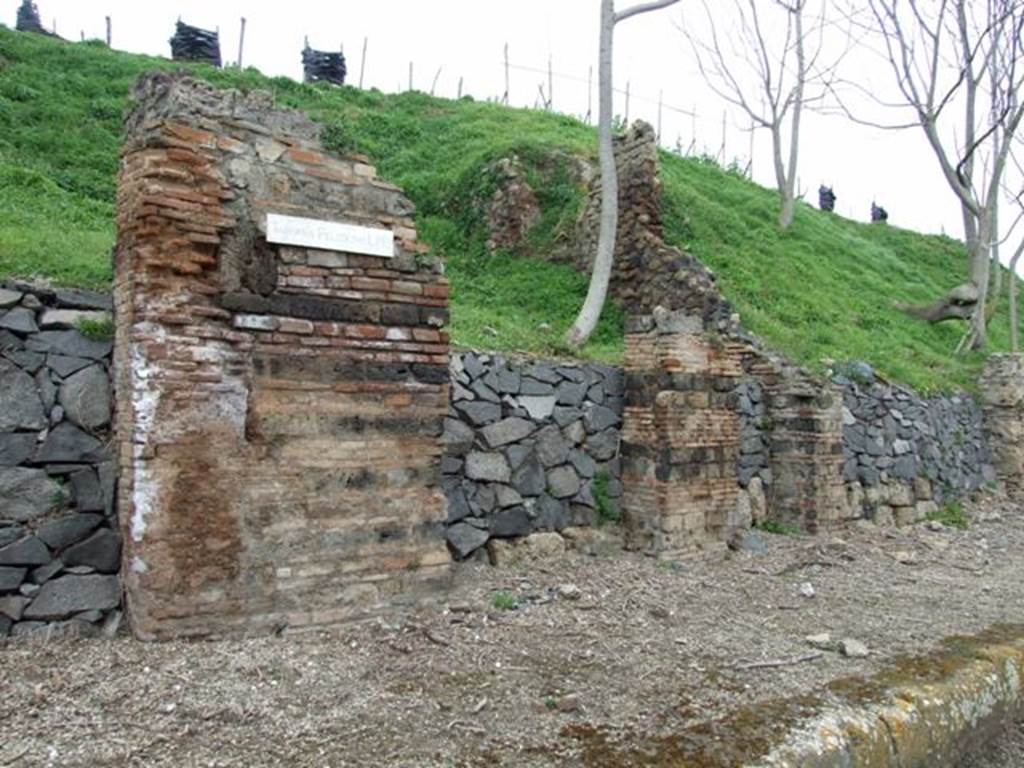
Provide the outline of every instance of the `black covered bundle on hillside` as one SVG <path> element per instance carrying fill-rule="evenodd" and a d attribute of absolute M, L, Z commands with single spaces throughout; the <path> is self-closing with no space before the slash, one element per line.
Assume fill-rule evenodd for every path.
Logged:
<path fill-rule="evenodd" d="M 205 30 L 185 24 L 179 20 L 176 24 L 176 32 L 170 40 L 172 59 L 178 61 L 193 61 L 207 63 L 219 68 L 222 64 L 218 32 Z"/>
<path fill-rule="evenodd" d="M 56 36 L 42 26 L 38 9 L 35 3 L 30 0 L 24 0 L 18 9 L 16 19 L 16 30 L 21 31 L 33 32 L 50 36 Z"/>
<path fill-rule="evenodd" d="M 878 205 L 873 201 L 871 205 L 871 222 L 887 222 L 888 216 L 887 210 Z"/>
<path fill-rule="evenodd" d="M 347 69 L 344 54 L 340 52 L 327 52 L 314 50 L 307 45 L 302 52 L 302 60 L 304 72 L 304 83 L 327 82 L 338 85 L 344 85 Z"/>
<path fill-rule="evenodd" d="M 837 198 L 832 188 L 821 185 L 819 188 L 819 207 L 822 211 L 833 212 Z"/>

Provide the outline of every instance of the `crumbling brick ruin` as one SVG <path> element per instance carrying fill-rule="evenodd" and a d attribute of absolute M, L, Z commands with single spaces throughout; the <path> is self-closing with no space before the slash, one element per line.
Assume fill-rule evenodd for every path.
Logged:
<path fill-rule="evenodd" d="M 849 516 L 843 482 L 842 399 L 837 388 L 765 354 L 740 327 L 739 318 L 717 290 L 713 274 L 698 261 L 664 241 L 656 136 L 649 124 L 637 123 L 616 141 L 620 214 L 611 292 L 629 316 L 626 338 L 627 397 L 623 420 L 623 507 L 632 546 L 662 556 L 673 556 L 688 548 L 726 540 L 731 533 L 765 517 L 813 531 Z M 598 178 L 594 183 L 567 253 L 579 268 L 588 270 L 595 251 L 600 207 Z"/>
<path fill-rule="evenodd" d="M 272 109 L 268 95 L 220 91 L 188 78 L 151 73 L 136 85 L 119 181 L 115 290 L 120 512 L 125 542 L 124 582 L 132 626 L 139 637 L 150 638 L 320 625 L 360 615 L 445 580 L 451 562 L 443 540 L 444 498 L 439 486 L 442 424 L 448 403 L 447 281 L 416 240 L 412 204 L 360 157 L 333 157 L 320 150 L 315 126 L 297 112 Z"/>

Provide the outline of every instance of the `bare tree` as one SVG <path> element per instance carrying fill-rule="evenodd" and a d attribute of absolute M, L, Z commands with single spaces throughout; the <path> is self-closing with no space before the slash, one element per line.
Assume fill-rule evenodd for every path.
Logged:
<path fill-rule="evenodd" d="M 867 0 L 864 29 L 881 42 L 881 51 L 895 80 L 897 100 L 884 100 L 871 93 L 876 103 L 907 112 L 910 120 L 901 124 L 882 124 L 856 117 L 843 105 L 843 110 L 859 122 L 887 128 L 921 128 L 947 182 L 961 205 L 967 254 L 969 283 L 953 290 L 977 296 L 970 309 L 970 325 L 957 351 L 986 345 L 986 306 L 995 245 L 998 241 L 997 209 L 1008 156 L 1024 113 L 1019 91 L 1024 84 L 1024 3 L 1017 0 Z M 962 315 L 963 306 L 953 314 L 937 313 L 934 321 Z M 867 90 L 851 82 L 854 89 Z"/>
<path fill-rule="evenodd" d="M 1009 323 L 1011 346 L 1011 352 L 1015 355 L 1020 354 L 1020 335 L 1018 299 L 1019 279 L 1017 273 L 1017 266 L 1024 253 L 1024 234 L 1021 234 L 1019 242 L 1011 257 L 1008 265 L 1009 277 L 1008 304 Z M 1013 235 L 1018 225 L 1024 222 L 1024 180 L 1022 180 L 1020 190 L 1015 194 L 1004 185 L 1004 192 L 1011 197 L 1017 209 L 1016 217 L 1008 229 L 1004 240 L 1009 240 Z M 1014 165 L 1019 176 L 1024 178 L 1024 167 L 1011 150 L 1010 158 Z"/>
<path fill-rule="evenodd" d="M 817 14 L 807 29 L 808 0 L 733 0 L 730 13 L 723 13 L 721 2 L 715 2 L 714 12 L 705 0 L 703 6 L 708 32 L 706 36 L 694 31 L 684 22 L 678 26 L 690 44 L 700 72 L 711 89 L 721 98 L 744 112 L 756 127 L 771 132 L 773 152 L 773 164 L 780 201 L 779 226 L 785 230 L 793 221 L 797 193 L 796 185 L 802 112 L 805 106 L 825 99 L 832 75 L 849 46 L 844 46 L 827 65 L 821 61 L 825 46 L 826 2 L 820 2 Z M 765 9 L 776 12 L 765 15 Z"/>
<path fill-rule="evenodd" d="M 635 5 L 618 12 L 615 11 L 614 0 L 601 0 L 599 51 L 599 115 L 598 119 L 599 161 L 601 177 L 601 212 L 598 242 L 586 298 L 577 317 L 567 333 L 565 342 L 572 348 L 578 348 L 585 344 L 595 328 L 606 300 L 613 262 L 618 214 L 618 181 L 612 140 L 613 96 L 612 66 L 613 56 L 613 32 L 616 24 L 634 16 L 673 5 L 679 0 L 656 0 Z"/>

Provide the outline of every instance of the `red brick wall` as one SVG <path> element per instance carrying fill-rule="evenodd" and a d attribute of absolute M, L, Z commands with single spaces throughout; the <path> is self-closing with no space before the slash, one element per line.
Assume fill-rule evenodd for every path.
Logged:
<path fill-rule="evenodd" d="M 125 590 L 133 629 L 145 638 L 319 625 L 358 616 L 445 579 L 450 560 L 440 531 L 445 505 L 439 487 L 440 431 L 448 400 L 447 280 L 417 241 L 411 205 L 396 188 L 379 180 L 363 157 L 333 158 L 319 148 L 314 127 L 299 114 L 272 109 L 264 96 L 222 92 L 188 79 L 151 74 L 138 83 L 120 174 L 115 288 L 121 519 L 125 534 Z M 290 214 L 388 229 L 395 233 L 395 257 L 385 258 L 275 245 L 265 241 L 266 213 Z"/>

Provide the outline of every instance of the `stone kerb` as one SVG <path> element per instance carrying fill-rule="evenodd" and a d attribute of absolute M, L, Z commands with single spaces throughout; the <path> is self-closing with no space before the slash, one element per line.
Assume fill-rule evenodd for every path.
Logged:
<path fill-rule="evenodd" d="M 451 567 L 441 531 L 446 505 L 439 485 L 442 423 L 448 404 L 447 280 L 416 239 L 412 205 L 396 187 L 380 181 L 363 157 L 330 157 L 317 144 L 315 126 L 298 113 L 273 109 L 267 95 L 220 91 L 191 79 L 155 74 L 142 77 L 135 89 L 119 181 L 115 295 L 120 504 L 125 541 L 124 585 L 132 627 L 139 637 L 150 638 L 315 626 L 360 616 L 444 582 Z M 392 232 L 395 245 L 392 257 L 267 242 L 268 213 L 338 222 Z"/>

